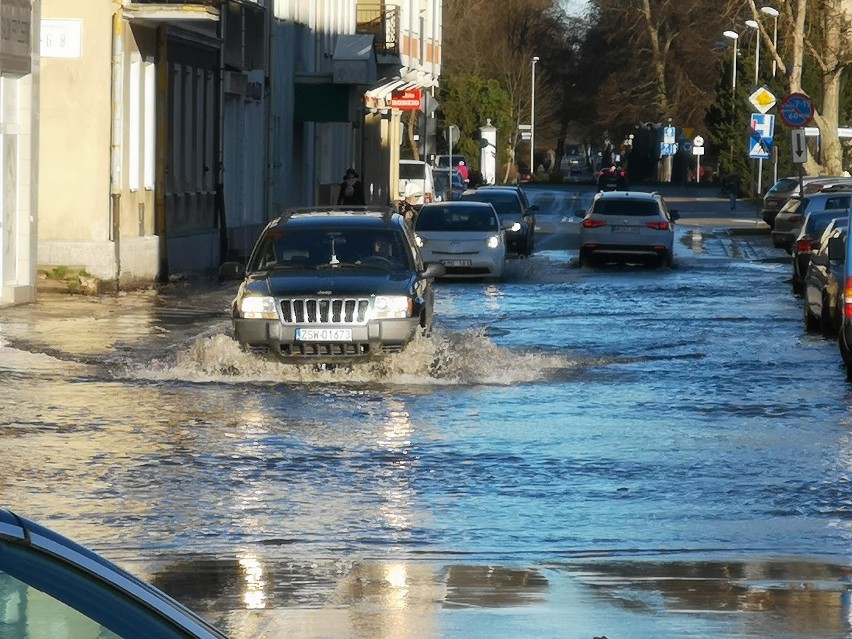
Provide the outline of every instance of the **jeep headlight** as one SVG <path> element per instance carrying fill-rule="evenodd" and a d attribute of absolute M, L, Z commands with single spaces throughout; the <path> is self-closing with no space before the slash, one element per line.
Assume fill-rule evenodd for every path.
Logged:
<path fill-rule="evenodd" d="M 371 319 L 405 318 L 411 315 L 413 308 L 413 303 L 410 297 L 404 296 L 375 296 L 371 315 Z"/>
<path fill-rule="evenodd" d="M 419 235 L 415 235 L 414 241 L 415 240 L 416 245 L 421 248 L 424 246 L 425 242 Z"/>
<path fill-rule="evenodd" d="M 492 236 L 487 239 L 486 243 L 488 248 L 494 249 L 498 248 L 500 244 L 500 240 L 499 236 Z"/>
<path fill-rule="evenodd" d="M 274 298 L 267 296 L 247 296 L 240 300 L 239 310 L 242 317 L 248 319 L 279 319 L 279 317 Z"/>

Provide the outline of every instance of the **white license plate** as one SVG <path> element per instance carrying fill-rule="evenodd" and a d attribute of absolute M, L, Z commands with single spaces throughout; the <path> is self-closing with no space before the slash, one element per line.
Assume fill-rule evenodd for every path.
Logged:
<path fill-rule="evenodd" d="M 451 267 L 471 267 L 471 260 L 441 260 L 441 262 L 444 266 Z"/>
<path fill-rule="evenodd" d="M 635 226 L 622 226 L 616 225 L 611 227 L 612 229 L 612 233 L 630 233 L 635 234 L 639 233 L 639 227 Z"/>
<path fill-rule="evenodd" d="M 297 341 L 318 342 L 352 342 L 352 329 L 332 328 L 297 328 L 295 337 Z"/>

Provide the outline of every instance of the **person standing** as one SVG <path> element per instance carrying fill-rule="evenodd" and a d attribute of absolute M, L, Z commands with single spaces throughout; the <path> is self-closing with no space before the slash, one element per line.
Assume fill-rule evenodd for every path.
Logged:
<path fill-rule="evenodd" d="M 458 163 L 457 170 L 466 186 L 469 182 L 469 171 L 467 166 L 464 160 L 460 160 Z"/>
<path fill-rule="evenodd" d="M 340 205 L 365 205 L 365 200 L 363 185 L 358 174 L 353 168 L 348 168 L 340 187 L 337 204 Z"/>
<path fill-rule="evenodd" d="M 724 184 L 729 194 L 730 202 L 730 210 L 732 211 L 736 210 L 737 197 L 738 197 L 740 185 L 740 176 L 735 172 L 731 172 L 725 179 Z"/>

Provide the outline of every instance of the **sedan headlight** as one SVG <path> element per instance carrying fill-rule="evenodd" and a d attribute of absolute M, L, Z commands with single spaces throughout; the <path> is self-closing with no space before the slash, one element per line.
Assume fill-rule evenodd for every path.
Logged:
<path fill-rule="evenodd" d="M 239 308 L 240 314 L 243 318 L 250 319 L 279 319 L 278 313 L 274 298 L 267 296 L 247 296 L 240 300 Z"/>
<path fill-rule="evenodd" d="M 411 315 L 413 308 L 413 303 L 410 297 L 404 296 L 375 296 L 373 306 L 369 319 L 407 318 Z"/>
<path fill-rule="evenodd" d="M 499 236 L 492 236 L 487 239 L 486 243 L 489 248 L 494 249 L 498 248 L 500 244 L 500 240 Z"/>
<path fill-rule="evenodd" d="M 509 229 L 512 232 L 518 232 L 522 229 L 520 223 L 516 222 L 514 223 L 513 223 Z"/>
<path fill-rule="evenodd" d="M 415 240 L 416 245 L 421 248 L 424 246 L 425 242 L 419 235 L 415 235 L 414 241 Z"/>

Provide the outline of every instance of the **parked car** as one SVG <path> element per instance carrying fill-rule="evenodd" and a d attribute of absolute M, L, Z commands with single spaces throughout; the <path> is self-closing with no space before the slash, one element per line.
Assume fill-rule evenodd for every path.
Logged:
<path fill-rule="evenodd" d="M 436 201 L 446 201 L 459 200 L 466 187 L 464 181 L 459 173 L 457 169 L 441 168 L 432 168 L 436 194 Z"/>
<path fill-rule="evenodd" d="M 503 276 L 506 254 L 506 245 L 504 239 L 504 230 L 510 230 L 517 222 L 508 221 L 501 223 L 493 206 L 488 203 L 472 201 L 429 204 L 422 208 L 415 222 L 415 240 L 420 247 L 425 261 L 441 263 L 446 269 L 445 277 L 454 278 L 474 277 L 479 278 L 499 278 Z"/>
<path fill-rule="evenodd" d="M 835 222 L 828 227 L 821 238 L 819 247 L 812 255 L 803 286 L 803 307 L 804 327 L 807 332 L 819 332 L 828 337 L 836 335 L 841 323 L 843 288 L 845 269 L 845 248 L 847 232 L 847 221 L 843 219 L 842 226 Z"/>
<path fill-rule="evenodd" d="M 535 242 L 535 213 L 539 207 L 530 204 L 525 194 L 521 188 L 516 186 L 485 186 L 472 190 L 465 191 L 460 200 L 485 202 L 493 205 L 501 222 L 509 221 L 518 225 L 505 232 L 508 251 L 523 256 L 528 256 L 533 253 Z"/>
<path fill-rule="evenodd" d="M 840 215 L 844 215 L 849 209 L 852 202 L 852 192 L 829 192 L 812 193 L 803 197 L 796 195 L 791 196 L 776 216 L 774 226 L 771 235 L 772 242 L 775 247 L 785 249 L 788 253 L 792 253 L 793 242 L 799 234 L 803 221 L 807 214 L 816 211 L 833 211 Z"/>
<path fill-rule="evenodd" d="M 799 192 L 799 181 L 798 177 L 787 177 L 779 180 L 768 190 L 763 199 L 762 212 L 762 219 L 772 228 L 774 228 L 774 220 L 778 213 L 790 197 Z M 813 179 L 809 175 L 806 179 Z"/>
<path fill-rule="evenodd" d="M 444 267 L 439 264 L 425 266 L 411 230 L 401 215 L 389 210 L 364 209 L 355 211 L 327 207 L 290 210 L 269 223 L 260 234 L 246 266 L 231 262 L 220 267 L 220 278 L 244 278 L 232 303 L 233 328 L 236 339 L 246 349 L 272 354 L 285 362 L 334 361 L 362 358 L 400 351 L 419 333 L 428 334 L 432 326 L 434 303 L 433 279 L 444 275 Z"/>
<path fill-rule="evenodd" d="M 227 639 L 226 635 L 168 595 L 97 554 L 50 529 L 8 510 L 0 510 L 0 636 L 12 638 L 97 637 L 119 637 L 126 639 Z"/>
<path fill-rule="evenodd" d="M 432 166 L 423 161 L 411 160 L 399 160 L 399 175 L 398 190 L 399 198 L 402 199 L 412 192 L 417 193 L 417 198 L 411 203 L 418 207 L 424 204 L 436 201 L 436 192 Z"/>
<path fill-rule="evenodd" d="M 792 246 L 792 287 L 793 293 L 798 294 L 802 293 L 804 281 L 809 267 L 811 255 L 819 248 L 822 236 L 826 229 L 836 220 L 846 220 L 845 212 L 827 211 L 813 211 L 806 216 L 799 233 Z"/>
<path fill-rule="evenodd" d="M 464 162 L 468 167 L 470 165 L 465 156 L 460 154 L 453 154 L 451 162 L 450 156 L 446 154 L 436 155 L 434 159 L 434 168 L 444 168 L 457 167 L 460 162 Z"/>
<path fill-rule="evenodd" d="M 662 196 L 656 193 L 622 192 L 597 192 L 588 212 L 579 211 L 577 215 L 583 217 L 580 233 L 579 265 L 616 261 L 621 263 L 652 260 L 657 264 L 671 266 L 673 262 L 674 223 L 680 217 L 676 210 L 669 210 Z"/>

